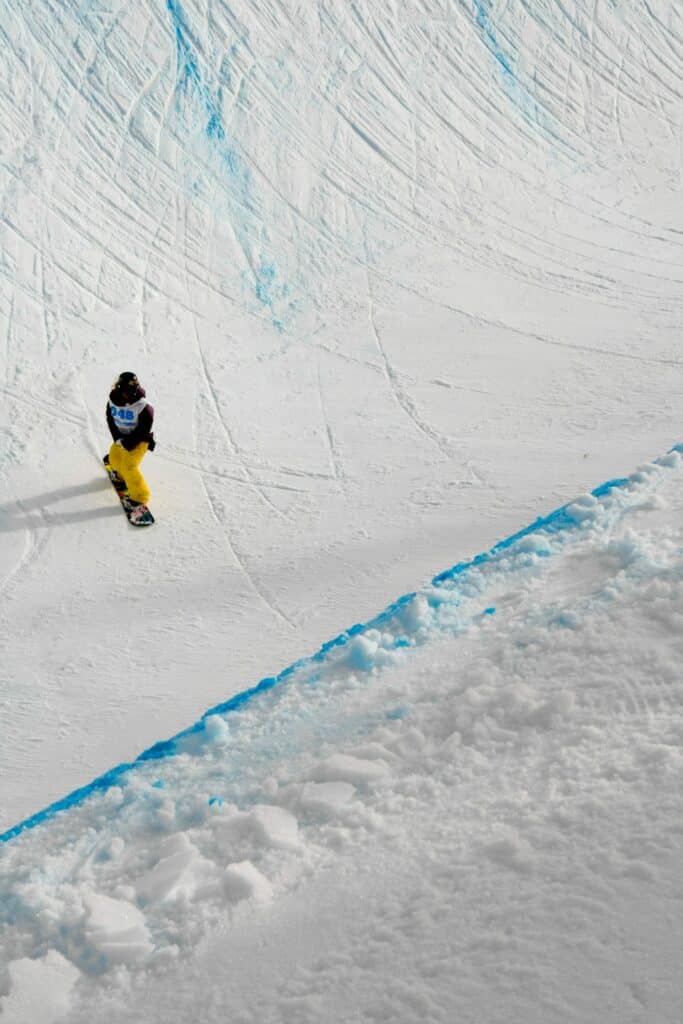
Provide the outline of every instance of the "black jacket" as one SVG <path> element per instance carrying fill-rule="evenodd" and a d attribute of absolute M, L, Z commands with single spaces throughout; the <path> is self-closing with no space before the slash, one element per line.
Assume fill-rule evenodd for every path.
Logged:
<path fill-rule="evenodd" d="M 138 415 L 137 424 L 133 431 L 125 433 L 120 430 L 111 412 L 111 404 L 121 408 L 135 404 L 146 397 L 144 389 L 138 386 L 134 396 L 125 395 L 117 387 L 111 391 L 106 410 L 106 416 L 111 435 L 115 442 L 120 440 L 123 447 L 129 451 L 133 450 L 138 444 L 146 442 L 152 451 L 155 446 L 154 436 L 152 432 L 154 413 L 153 407 L 147 402 Z"/>

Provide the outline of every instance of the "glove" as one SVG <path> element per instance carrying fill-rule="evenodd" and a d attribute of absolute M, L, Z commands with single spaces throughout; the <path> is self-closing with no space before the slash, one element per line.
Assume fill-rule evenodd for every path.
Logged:
<path fill-rule="evenodd" d="M 154 439 L 150 439 L 148 443 L 148 450 L 153 452 L 156 446 L 156 443 Z"/>

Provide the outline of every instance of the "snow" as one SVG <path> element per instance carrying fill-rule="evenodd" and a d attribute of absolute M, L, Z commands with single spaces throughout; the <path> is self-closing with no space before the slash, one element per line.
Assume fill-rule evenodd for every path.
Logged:
<path fill-rule="evenodd" d="M 0 1000 L 3 1016 L 17 1024 L 34 1024 L 39 1021 L 43 1024 L 51 1024 L 63 1017 L 70 1007 L 72 991 L 80 972 L 56 951 L 50 950 L 44 957 L 34 959 L 24 958 L 8 965 L 11 993 Z"/>
<path fill-rule="evenodd" d="M 144 916 L 134 905 L 125 900 L 111 898 L 101 893 L 86 893 L 84 900 L 85 909 L 84 940 L 96 960 L 99 953 L 100 962 L 108 966 L 120 963 L 134 962 L 153 951 Z"/>
<path fill-rule="evenodd" d="M 148 1 L 116 8 L 40 3 L 0 6 L 4 64 L 0 77 L 0 599 L 0 1019 L 16 1024 L 218 1021 L 495 1021 L 672 1024 L 680 1018 L 683 694 L 683 466 L 681 436 L 683 26 L 674 4 L 450 3 Z M 157 524 L 143 534 L 128 527 L 102 470 L 105 395 L 116 372 L 137 371 L 156 409 L 157 451 L 144 460 Z"/>

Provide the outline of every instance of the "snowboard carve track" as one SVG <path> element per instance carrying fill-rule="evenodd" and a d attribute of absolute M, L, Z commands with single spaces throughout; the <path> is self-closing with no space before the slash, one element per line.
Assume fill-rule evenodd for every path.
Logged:
<path fill-rule="evenodd" d="M 19 559 L 0 584 L 0 593 L 4 594 L 10 589 L 12 585 L 17 583 L 20 576 L 24 574 L 39 555 L 41 548 L 46 544 L 47 536 L 39 538 L 37 527 L 31 523 L 30 516 L 23 508 L 20 502 L 16 502 L 18 506 L 24 513 L 27 524 L 25 530 L 24 549 Z"/>

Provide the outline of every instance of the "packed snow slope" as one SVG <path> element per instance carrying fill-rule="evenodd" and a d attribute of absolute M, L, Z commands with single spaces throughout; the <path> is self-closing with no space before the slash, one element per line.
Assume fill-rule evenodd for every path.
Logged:
<path fill-rule="evenodd" d="M 459 559 L 486 548 L 552 507 L 670 447 L 680 437 L 683 204 L 681 200 L 683 30 L 680 7 L 668 2 L 439 2 L 146 0 L 133 4 L 0 0 L 0 282 L 1 352 L 0 669 L 2 676 L 0 829 L 195 720 L 202 711 L 291 662 Z M 114 374 L 135 369 L 156 406 L 159 449 L 145 461 L 159 525 L 141 535 L 127 528 L 102 471 L 105 399 Z"/>

